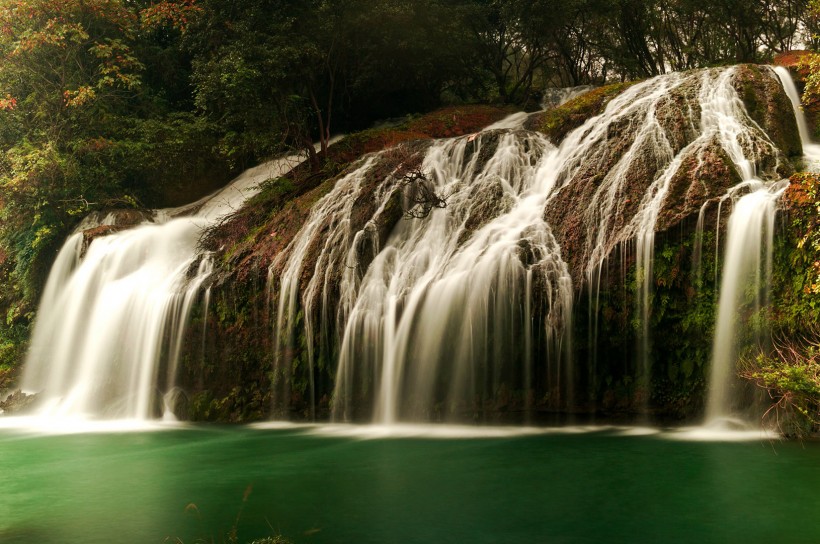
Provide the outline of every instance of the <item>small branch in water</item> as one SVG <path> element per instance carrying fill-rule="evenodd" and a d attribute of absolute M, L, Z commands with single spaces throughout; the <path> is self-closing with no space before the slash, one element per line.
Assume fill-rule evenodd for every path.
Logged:
<path fill-rule="evenodd" d="M 410 205 L 405 207 L 404 214 L 407 219 L 417 218 L 418 219 L 427 217 L 434 208 L 446 208 L 448 196 L 439 195 L 430 181 L 426 173 L 419 169 L 415 169 L 404 174 L 401 182 L 405 189 L 405 203 Z"/>

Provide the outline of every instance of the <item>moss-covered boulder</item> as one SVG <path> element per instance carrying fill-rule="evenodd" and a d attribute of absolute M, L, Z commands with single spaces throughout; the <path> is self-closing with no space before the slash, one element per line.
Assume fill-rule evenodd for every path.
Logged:
<path fill-rule="evenodd" d="M 780 81 L 770 68 L 747 64 L 736 66 L 733 83 L 750 116 L 766 133 L 778 149 L 790 158 L 802 157 L 802 145 L 791 102 L 783 90 Z M 779 173 L 785 178 L 793 173 L 784 163 L 783 169 Z"/>
<path fill-rule="evenodd" d="M 530 116 L 525 124 L 526 129 L 540 132 L 546 135 L 554 145 L 559 145 L 567 134 L 580 126 L 589 119 L 601 113 L 612 99 L 637 82 L 625 82 L 612 84 L 590 90 L 571 100 L 562 105 Z"/>
<path fill-rule="evenodd" d="M 620 245 L 633 240 L 648 220 L 655 231 L 667 230 L 699 211 L 704 204 L 717 201 L 742 179 L 738 169 L 722 146 L 719 133 L 708 127 L 702 127 L 701 94 L 703 86 L 724 74 L 723 69 L 688 72 L 664 90 L 661 99 L 646 108 L 625 109 L 624 113 L 602 120 L 608 127 L 589 134 L 584 157 L 576 158 L 577 166 L 569 171 L 558 194 L 548 202 L 544 215 L 562 248 L 567 248 L 566 258 L 577 281 L 582 284 L 586 273 Z M 742 65 L 731 70 L 731 81 L 739 93 L 759 93 L 746 108 L 748 117 L 741 140 L 747 156 L 754 157 L 757 175 L 770 180 L 785 178 L 794 171 L 788 156 L 802 153 L 791 103 L 771 69 Z M 660 208 L 656 213 L 650 201 L 661 194 Z M 635 98 L 635 103 L 646 99 L 640 92 Z"/>

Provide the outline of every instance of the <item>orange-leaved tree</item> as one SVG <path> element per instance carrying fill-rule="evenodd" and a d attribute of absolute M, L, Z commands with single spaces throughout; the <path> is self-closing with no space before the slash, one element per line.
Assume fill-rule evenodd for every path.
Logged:
<path fill-rule="evenodd" d="M 123 179 L 137 177 L 128 171 L 141 161 L 134 159 L 151 147 L 122 128 L 131 127 L 149 110 L 143 83 L 144 63 L 138 56 L 140 40 L 157 31 L 179 32 L 198 9 L 192 0 L 152 2 L 136 0 L 0 0 L 0 276 L 5 288 L 0 296 L 0 310 L 6 317 L 6 326 L 20 321 L 27 322 L 55 252 L 67 232 L 88 211 L 111 205 L 134 205 L 132 190 L 123 188 Z"/>

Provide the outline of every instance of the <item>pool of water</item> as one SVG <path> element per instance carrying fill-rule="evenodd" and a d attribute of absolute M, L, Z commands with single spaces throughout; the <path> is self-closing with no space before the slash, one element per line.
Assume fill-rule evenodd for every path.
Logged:
<path fill-rule="evenodd" d="M 212 427 L 192 426 L 125 432 L 35 433 L 19 429 L 0 429 L 0 541 L 4 543 L 99 543 L 226 542 L 235 528 L 240 543 L 280 533 L 295 543 L 405 543 L 722 542 L 820 542 L 820 443 L 780 442 L 760 436 L 741 441 L 701 440 L 698 434 L 617 428 L 501 429 L 306 427 Z"/>

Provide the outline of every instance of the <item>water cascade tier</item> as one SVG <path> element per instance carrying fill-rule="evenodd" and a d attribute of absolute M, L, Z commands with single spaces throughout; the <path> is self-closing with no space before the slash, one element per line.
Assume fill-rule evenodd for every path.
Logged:
<path fill-rule="evenodd" d="M 745 345 L 767 342 L 765 313 L 769 302 L 769 287 L 771 282 L 773 243 L 778 200 L 789 185 L 787 180 L 767 184 L 758 177 L 754 163 L 741 163 L 744 182 L 731 189 L 720 203 L 730 201 L 732 210 L 727 226 L 722 278 L 720 285 L 717 319 L 713 343 L 710 378 L 706 407 L 706 422 L 713 425 L 724 425 L 743 415 L 743 406 L 737 403 L 743 398 L 738 393 L 738 381 L 735 376 L 737 358 Z M 820 162 L 820 146 L 812 142 L 806 120 L 801 110 L 799 94 L 787 69 L 778 66 L 774 70 L 792 104 L 802 144 L 806 166 L 815 170 Z M 738 318 L 745 315 L 745 321 Z"/>
<path fill-rule="evenodd" d="M 40 305 L 23 379 L 23 390 L 40 394 L 40 416 L 69 418 L 145 419 L 160 416 L 173 417 L 163 399 L 174 392 L 174 383 L 184 336 L 194 302 L 208 297 L 201 287 L 213 268 L 211 258 L 198 250 L 198 243 L 204 231 L 238 208 L 255 192 L 262 181 L 285 173 L 301 161 L 300 157 L 292 156 L 270 162 L 245 172 L 224 189 L 189 206 L 146 213 L 124 212 L 92 215 L 85 220 L 63 246 L 51 271 Z"/>
<path fill-rule="evenodd" d="M 249 226 L 247 258 L 230 260 L 234 248 L 221 246 L 217 219 L 231 210 L 170 217 L 131 229 L 105 225 L 89 245 L 89 224 L 68 240 L 54 267 L 39 314 L 24 387 L 43 392 L 46 412 L 151 418 L 162 395 L 184 390 L 192 417 L 243 420 L 269 416 L 375 422 L 529 420 L 547 413 L 612 411 L 647 412 L 685 389 L 692 392 L 687 409 L 702 411 L 704 398 L 728 389 L 725 385 L 702 386 L 714 366 L 712 381 L 731 380 L 740 308 L 767 303 L 763 287 L 755 300 L 741 299 L 750 281 L 764 284 L 777 197 L 802 150 L 791 102 L 773 68 L 740 66 L 665 75 L 627 86 L 592 114 L 567 116 L 568 130 L 539 132 L 543 117 L 512 116 L 482 132 L 459 138 L 411 141 L 361 158 L 338 176 L 266 213 L 263 224 Z M 719 325 L 713 348 L 711 318 L 684 331 L 675 309 L 696 302 Z M 214 256 L 196 250 L 203 229 L 213 227 Z M 585 94 L 566 103 L 560 111 L 574 111 L 588 100 Z M 655 334 L 661 324 L 672 322 L 680 334 Z M 259 175 L 273 177 L 283 174 L 284 162 Z"/>
<path fill-rule="evenodd" d="M 696 216 L 709 203 L 723 212 L 711 215 L 711 228 L 719 230 L 731 216 L 730 246 L 738 236 L 761 240 L 764 231 L 744 222 L 745 204 L 765 200 L 770 214 L 783 179 L 793 171 L 789 158 L 801 153 L 791 106 L 773 69 L 740 67 L 667 75 L 633 85 L 562 140 L 551 142 L 540 134 L 523 130 L 487 131 L 468 137 L 412 145 L 370 156 L 351 169 L 315 206 L 284 252 L 275 257 L 268 272 L 275 324 L 275 405 L 286 415 L 293 389 L 303 390 L 311 416 L 316 407 L 318 376 L 331 366 L 334 379 L 329 409 L 336 420 L 368 419 L 387 424 L 405 420 L 467 419 L 500 410 L 528 415 L 535 409 L 570 410 L 579 406 L 595 409 L 588 400 L 601 385 L 591 365 L 594 348 L 579 362 L 575 345 L 597 345 L 602 288 L 615 266 L 634 291 L 633 329 L 635 340 L 628 365 L 633 396 L 647 402 L 655 358 L 650 326 L 655 308 L 655 237 Z M 764 89 L 756 111 L 749 111 L 742 97 L 754 86 Z M 573 320 L 590 315 L 583 339 L 575 336 Z M 786 111 L 785 122 L 771 118 L 772 110 Z M 586 298 L 588 309 L 576 308 L 578 297 Z"/>

